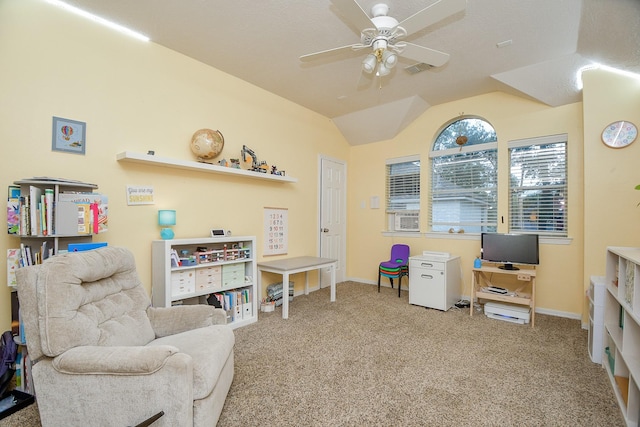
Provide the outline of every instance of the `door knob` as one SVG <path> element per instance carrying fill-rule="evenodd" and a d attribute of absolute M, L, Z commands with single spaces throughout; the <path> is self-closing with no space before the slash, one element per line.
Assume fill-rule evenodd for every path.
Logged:
<path fill-rule="evenodd" d="M 322 228 L 321 231 L 325 233 L 328 233 L 329 231 L 329 229 L 327 228 Z"/>

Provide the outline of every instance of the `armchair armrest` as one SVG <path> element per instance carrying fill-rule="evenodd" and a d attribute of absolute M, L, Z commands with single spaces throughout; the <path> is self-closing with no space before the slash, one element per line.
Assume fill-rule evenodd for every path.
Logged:
<path fill-rule="evenodd" d="M 200 304 L 189 305 L 166 307 L 148 307 L 147 313 L 156 336 L 158 338 L 183 332 L 194 329 L 217 324 L 226 324 L 226 314 L 224 310 L 216 308 L 212 306 Z"/>
<path fill-rule="evenodd" d="M 154 373 L 163 367 L 167 359 L 179 351 L 176 347 L 169 345 L 160 345 L 158 346 L 116 346 L 112 347 L 96 346 L 82 346 L 73 348 L 52 359 L 53 367 L 59 372 L 69 374 L 100 374 L 123 375 L 141 375 Z"/>

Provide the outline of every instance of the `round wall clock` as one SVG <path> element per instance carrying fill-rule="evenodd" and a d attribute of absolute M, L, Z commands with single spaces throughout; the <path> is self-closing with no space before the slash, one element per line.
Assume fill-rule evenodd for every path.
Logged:
<path fill-rule="evenodd" d="M 633 123 L 626 121 L 617 121 L 608 125 L 602 132 L 602 140 L 605 145 L 614 148 L 622 148 L 627 146 L 634 142 L 637 137 L 638 132 L 637 128 Z"/>

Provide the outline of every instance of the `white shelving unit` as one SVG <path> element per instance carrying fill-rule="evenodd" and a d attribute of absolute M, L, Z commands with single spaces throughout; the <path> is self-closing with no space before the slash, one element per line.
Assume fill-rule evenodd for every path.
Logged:
<path fill-rule="evenodd" d="M 200 298 L 214 294 L 225 295 L 239 303 L 227 308 L 228 324 L 235 328 L 249 324 L 257 321 L 258 311 L 257 297 L 256 240 L 255 236 L 158 240 L 152 242 L 152 302 L 154 307 L 166 307 L 182 303 L 196 303 Z M 182 265 L 178 265 L 172 255 L 172 250 L 176 253 Z M 247 301 L 242 301 L 243 297 L 247 297 Z"/>
<path fill-rule="evenodd" d="M 126 151 L 117 154 L 116 159 L 120 162 L 140 163 L 144 164 L 196 171 L 228 175 L 244 177 L 264 180 L 285 183 L 293 183 L 297 182 L 297 178 L 286 176 L 275 175 L 267 173 L 263 173 L 200 162 L 168 158 L 154 155 L 136 153 L 134 152 Z"/>
<path fill-rule="evenodd" d="M 60 222 L 64 219 L 70 219 L 72 223 L 77 223 L 78 219 L 78 211 L 73 209 L 69 212 L 61 213 L 59 198 L 61 193 L 91 193 L 99 187 L 95 184 L 87 183 L 76 181 L 41 177 L 32 178 L 15 181 L 13 185 L 20 186 L 21 197 L 30 197 L 30 188 L 37 188 L 41 194 L 45 194 L 45 190 L 53 190 L 53 194 L 54 206 L 52 218 L 54 218 L 56 223 Z M 61 250 L 66 250 L 68 243 L 83 243 L 90 242 L 94 234 L 91 232 L 85 234 L 75 233 L 61 233 L 57 232 L 45 235 L 41 233 L 32 234 L 22 229 L 21 233 L 17 235 L 23 244 L 32 246 L 32 249 L 36 249 L 45 241 L 49 242 L 49 247 L 53 249 L 55 255 Z M 32 208 L 36 207 L 35 203 Z"/>
<path fill-rule="evenodd" d="M 19 239 L 19 244 L 15 244 L 15 249 L 20 246 L 30 253 L 31 264 L 38 264 L 48 257 L 50 252 L 54 255 L 66 250 L 70 243 L 90 243 L 94 235 L 92 227 L 88 227 L 85 233 L 78 233 L 78 219 L 79 212 L 75 202 L 61 201 L 61 194 L 72 193 L 73 198 L 83 198 L 89 193 L 93 194 L 98 185 L 79 181 L 45 177 L 35 177 L 15 181 L 13 185 L 19 187 L 22 201 L 18 200 L 21 222 L 18 234 L 8 234 Z M 14 313 L 19 313 L 19 301 L 16 288 L 11 283 L 7 283 L 12 289 L 11 303 L 12 307 L 12 321 L 16 321 L 18 328 L 12 327 L 13 332 L 18 334 L 13 338 L 19 346 L 19 351 L 22 355 L 22 362 L 18 369 L 22 378 L 16 389 L 29 394 L 36 394 L 32 384 L 24 378 L 29 377 L 31 369 L 30 362 L 26 359 L 27 353 L 25 338 L 22 334 L 23 327 L 19 323 L 19 316 L 14 317 Z M 48 193 L 51 197 L 50 216 L 46 217 L 46 207 L 43 213 L 42 199 L 37 200 L 42 194 L 46 198 Z M 7 263 L 11 262 L 16 267 L 15 258 L 10 260 L 8 255 Z M 29 199 L 29 210 L 26 209 L 25 199 Z M 36 218 L 36 226 L 32 228 L 32 220 Z M 29 217 L 28 221 L 22 219 L 24 215 Z M 41 223 L 44 217 L 45 226 Z M 9 243 L 11 248 L 15 243 Z"/>
<path fill-rule="evenodd" d="M 590 287 L 587 295 L 589 302 L 589 319 L 588 342 L 588 349 L 591 360 L 595 363 L 602 363 L 603 350 L 604 324 L 604 316 L 605 294 L 606 290 L 605 281 L 605 277 L 601 276 L 592 276 L 590 279 Z"/>
<path fill-rule="evenodd" d="M 640 258 L 640 248 L 608 247 L 606 257 L 606 273 L 605 277 L 606 291 L 604 311 L 604 323 L 605 335 L 603 345 L 603 364 L 607 372 L 625 421 L 628 426 L 637 426 L 640 419 Z"/>
<path fill-rule="evenodd" d="M 458 256 L 437 256 L 425 254 L 427 255 L 409 257 L 409 303 L 412 304 L 447 311 L 460 297 L 461 284 L 460 259 Z"/>

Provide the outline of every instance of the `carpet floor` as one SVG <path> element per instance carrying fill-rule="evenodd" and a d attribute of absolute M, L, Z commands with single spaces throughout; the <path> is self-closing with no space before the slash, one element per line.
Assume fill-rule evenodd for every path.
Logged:
<path fill-rule="evenodd" d="M 625 425 L 603 366 L 591 363 L 587 351 L 587 331 L 581 329 L 580 321 L 537 314 L 535 328 L 487 318 L 478 310 L 472 318 L 467 310 L 453 308 L 446 312 L 409 305 L 407 291 L 398 299 L 396 290 L 385 288 L 378 294 L 376 286 L 345 281 L 337 286 L 337 301 L 330 304 L 328 288 L 295 298 L 291 304 L 289 320 L 282 320 L 280 307 L 271 313 L 261 313 L 257 323 L 235 330 L 235 377 L 218 424 L 222 426 L 611 426 Z M 32 427 L 40 424 L 35 404 L 1 421 L 0 426 Z"/>

